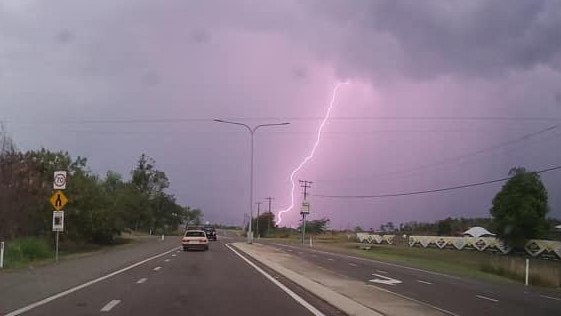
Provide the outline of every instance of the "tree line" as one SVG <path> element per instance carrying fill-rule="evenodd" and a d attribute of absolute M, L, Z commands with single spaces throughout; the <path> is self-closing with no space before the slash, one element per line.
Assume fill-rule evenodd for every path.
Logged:
<path fill-rule="evenodd" d="M 65 216 L 65 230 L 63 239 L 100 243 L 109 243 L 124 231 L 138 231 L 164 233 L 176 230 L 179 226 L 188 221 L 200 224 L 203 215 L 201 210 L 180 205 L 176 200 L 175 196 L 166 192 L 170 184 L 165 172 L 156 169 L 155 161 L 145 154 L 141 155 L 130 174 L 130 180 L 125 180 L 121 174 L 109 170 L 102 178 L 90 171 L 85 157 L 72 158 L 67 152 L 44 149 L 23 152 L 18 150 L 3 128 L 0 132 L 0 238 L 10 239 L 33 236 L 46 236 L 51 234 L 53 209 L 48 200 L 53 193 L 53 171 L 62 170 L 67 171 L 67 189 L 63 191 L 70 201 L 64 208 Z"/>
<path fill-rule="evenodd" d="M 488 229 L 508 245 L 517 248 L 522 248 L 528 239 L 552 239 L 558 237 L 559 233 L 555 231 L 555 227 L 561 224 L 561 220 L 547 217 L 549 210 L 548 193 L 538 173 L 529 171 L 524 168 L 516 167 L 509 171 L 510 177 L 493 199 L 490 211 L 491 218 L 448 218 L 430 223 L 414 222 L 401 223 L 397 227 L 393 222 L 383 223 L 377 231 L 370 227 L 370 232 L 387 233 L 397 233 L 420 235 L 460 236 L 465 231 L 472 227 L 480 226 Z M 356 226 L 355 231 L 359 232 L 364 231 L 362 227 Z"/>

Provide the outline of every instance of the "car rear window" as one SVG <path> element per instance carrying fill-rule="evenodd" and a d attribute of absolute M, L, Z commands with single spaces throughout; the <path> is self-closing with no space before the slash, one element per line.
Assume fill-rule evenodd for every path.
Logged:
<path fill-rule="evenodd" d="M 186 232 L 185 236 L 190 237 L 205 237 L 205 233 L 203 232 L 193 231 L 189 231 L 191 232 Z"/>

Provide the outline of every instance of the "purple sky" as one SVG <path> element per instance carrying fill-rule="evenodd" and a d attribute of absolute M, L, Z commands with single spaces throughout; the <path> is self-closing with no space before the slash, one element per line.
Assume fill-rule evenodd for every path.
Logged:
<path fill-rule="evenodd" d="M 339 81 L 350 80 L 340 91 L 316 155 L 295 178 L 312 181 L 312 218 L 330 217 L 334 228 L 377 227 L 384 222 L 426 221 L 449 217 L 488 216 L 492 198 L 501 189 L 502 183 L 442 193 L 383 199 L 330 199 L 316 195 L 370 195 L 417 191 L 503 178 L 513 165 L 535 170 L 561 165 L 561 127 L 521 140 L 524 136 L 561 123 L 561 2 L 536 0 L 518 1 L 374 1 L 296 0 L 182 1 L 114 0 L 78 1 L 1 0 L 0 5 L 0 117 L 19 147 L 24 150 L 45 147 L 87 157 L 93 171 L 102 174 L 110 169 L 127 175 L 142 152 L 152 156 L 171 179 L 171 190 L 182 204 L 202 208 L 208 221 L 239 225 L 248 209 L 249 179 L 249 135 L 244 129 L 212 122 L 216 118 L 235 120 L 249 124 L 291 122 L 290 126 L 259 129 L 255 136 L 255 201 L 273 195 L 275 212 L 290 205 L 290 173 L 311 150 L 320 121 L 327 109 L 333 88 Z M 550 193 L 551 216 L 561 217 L 561 172 L 552 172 L 541 175 Z M 284 225 L 295 225 L 299 217 L 298 208 L 285 217 Z"/>

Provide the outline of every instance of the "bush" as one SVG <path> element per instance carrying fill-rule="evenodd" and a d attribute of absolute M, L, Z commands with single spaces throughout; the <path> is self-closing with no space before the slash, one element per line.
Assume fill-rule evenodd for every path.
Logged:
<path fill-rule="evenodd" d="M 53 251 L 49 243 L 44 239 L 33 237 L 29 237 L 27 238 L 19 239 L 6 242 L 5 265 L 7 268 L 12 267 L 32 261 L 40 260 L 53 257 Z"/>

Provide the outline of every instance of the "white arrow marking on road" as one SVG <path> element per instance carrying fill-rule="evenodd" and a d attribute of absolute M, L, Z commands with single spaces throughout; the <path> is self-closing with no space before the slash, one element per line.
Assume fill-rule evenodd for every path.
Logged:
<path fill-rule="evenodd" d="M 112 300 L 99 311 L 104 312 L 108 312 L 121 302 L 120 300 Z"/>
<path fill-rule="evenodd" d="M 147 278 L 143 278 L 139 279 L 136 283 L 138 284 L 142 284 L 146 282 L 147 280 Z"/>
<path fill-rule="evenodd" d="M 418 283 L 424 283 L 422 284 L 432 285 L 432 283 L 425 281 L 421 280 L 417 280 Z"/>
<path fill-rule="evenodd" d="M 382 284 L 390 285 L 394 286 L 393 285 L 402 283 L 402 281 L 377 274 L 371 274 L 379 278 L 369 280 L 370 282 Z"/>

